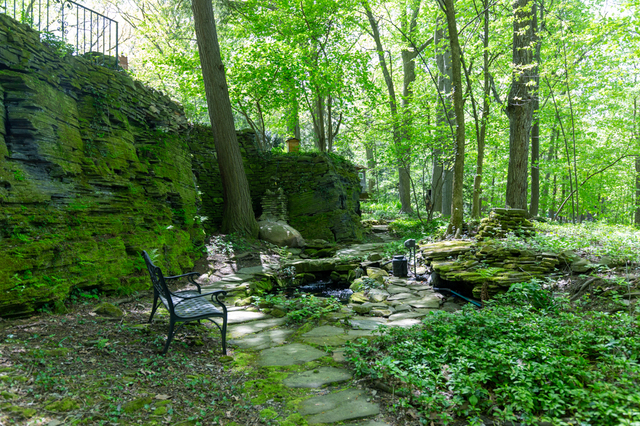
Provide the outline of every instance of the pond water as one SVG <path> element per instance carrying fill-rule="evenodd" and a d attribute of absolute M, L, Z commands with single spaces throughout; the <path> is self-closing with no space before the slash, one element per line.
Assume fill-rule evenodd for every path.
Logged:
<path fill-rule="evenodd" d="M 329 297 L 333 296 L 342 302 L 347 303 L 353 292 L 349 287 L 349 283 L 343 282 L 344 281 L 337 282 L 330 279 L 322 280 L 300 286 L 295 288 L 297 293 L 307 293 L 322 297 Z M 286 295 L 291 298 L 295 292 L 291 292 Z"/>

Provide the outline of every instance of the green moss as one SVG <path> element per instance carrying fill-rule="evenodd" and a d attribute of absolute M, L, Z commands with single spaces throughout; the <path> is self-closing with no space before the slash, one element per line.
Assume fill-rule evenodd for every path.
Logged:
<path fill-rule="evenodd" d="M 286 418 L 285 420 L 280 423 L 280 426 L 307 426 L 308 422 L 298 413 L 294 413 Z"/>
<path fill-rule="evenodd" d="M 56 412 L 66 412 L 80 408 L 79 402 L 73 399 L 69 398 L 65 398 L 58 401 L 56 401 L 45 406 L 45 409 Z"/>
<path fill-rule="evenodd" d="M 144 397 L 140 398 L 130 401 L 123 405 L 123 411 L 130 414 L 142 410 L 148 406 L 153 402 L 152 398 L 148 396 L 149 397 Z"/>
<path fill-rule="evenodd" d="M 263 421 L 265 421 L 277 418 L 279 415 L 275 410 L 268 408 L 264 409 L 259 412 L 259 418 Z"/>
<path fill-rule="evenodd" d="M 23 418 L 27 419 L 32 417 L 36 414 L 36 410 L 34 409 L 8 404 L 0 406 L 1 410 L 8 412 L 13 413 Z"/>

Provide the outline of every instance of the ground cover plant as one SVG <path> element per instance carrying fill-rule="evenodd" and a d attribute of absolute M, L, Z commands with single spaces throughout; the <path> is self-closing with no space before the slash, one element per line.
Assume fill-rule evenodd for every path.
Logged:
<path fill-rule="evenodd" d="M 178 334 L 166 357 L 158 354 L 166 338 L 168 321 L 164 310 L 159 310 L 160 317 L 151 324 L 146 324 L 151 306 L 151 294 L 146 294 L 139 299 L 120 304 L 126 314 L 122 319 L 104 319 L 94 312 L 94 296 L 70 306 L 68 314 L 56 315 L 44 313 L 35 318 L 0 321 L 0 370 L 0 424 L 43 425 L 55 420 L 71 425 L 156 424 L 205 425 L 227 423 L 234 420 L 244 424 L 259 423 L 259 408 L 243 398 L 244 374 L 235 371 L 220 353 L 220 338 L 218 330 L 208 324 L 184 327 Z"/>
<path fill-rule="evenodd" d="M 593 261 L 597 261 L 606 256 L 612 265 L 640 265 L 640 229 L 631 226 L 615 225 L 597 222 L 586 222 L 577 224 L 550 222 L 534 222 L 537 234 L 525 240 L 512 236 L 502 242 L 507 245 L 532 248 L 541 251 L 560 253 L 565 250 L 572 250 L 581 256 L 588 258 Z"/>
<path fill-rule="evenodd" d="M 527 425 L 549 420 L 552 424 L 610 425 L 637 425 L 640 418 L 640 365 L 638 361 L 640 350 L 638 314 L 593 312 L 570 308 L 568 304 L 549 296 L 546 290 L 530 285 L 517 287 L 480 310 L 469 305 L 461 311 L 453 313 L 438 311 L 426 317 L 421 325 L 409 329 L 395 328 L 382 328 L 379 337 L 354 344 L 349 350 L 351 361 L 359 374 L 375 380 L 380 379 L 403 397 L 399 403 L 417 407 L 427 419 L 447 424 L 461 418 L 472 424 L 482 424 L 482 419 L 488 416 L 504 421 L 517 421 Z"/>

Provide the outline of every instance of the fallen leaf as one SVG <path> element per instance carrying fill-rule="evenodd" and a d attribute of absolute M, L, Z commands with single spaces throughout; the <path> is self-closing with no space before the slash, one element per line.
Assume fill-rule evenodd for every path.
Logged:
<path fill-rule="evenodd" d="M 166 400 L 171 398 L 171 396 L 162 394 L 156 394 L 154 398 L 158 400 Z"/>

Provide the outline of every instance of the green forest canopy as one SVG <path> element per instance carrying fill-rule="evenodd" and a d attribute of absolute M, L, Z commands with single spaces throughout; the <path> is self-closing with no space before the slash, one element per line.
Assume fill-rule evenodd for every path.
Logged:
<path fill-rule="evenodd" d="M 413 0 L 380 1 L 376 0 L 220 1 L 215 4 L 220 40 L 237 128 L 253 127 L 263 150 L 280 149 L 287 138 L 299 135 L 305 150 L 333 151 L 368 167 L 368 190 L 379 197 L 397 200 L 399 188 L 410 195 L 410 206 L 403 205 L 403 210 L 425 210 L 425 203 L 446 216 L 450 213 L 456 119 L 452 104 L 451 65 L 444 2 Z M 512 86 L 523 85 L 529 97 L 522 102 L 538 102 L 530 124 L 528 149 L 526 153 L 527 207 L 533 215 L 579 220 L 590 216 L 617 223 L 640 223 L 640 136 L 639 132 L 640 6 L 637 0 L 606 1 L 542 0 L 458 0 L 455 5 L 461 55 L 465 126 L 464 193 L 465 217 L 494 206 L 505 206 L 509 162 L 518 160 L 510 149 L 510 124 L 507 110 L 515 95 Z M 190 2 L 171 0 L 111 0 L 131 29 L 125 50 L 135 77 L 171 95 L 183 105 L 192 122 L 208 122 L 208 118 Z M 409 170 L 410 184 L 397 184 L 401 170 Z M 517 55 L 530 57 L 528 63 L 513 63 Z M 514 49 L 514 27 L 522 43 Z"/>

